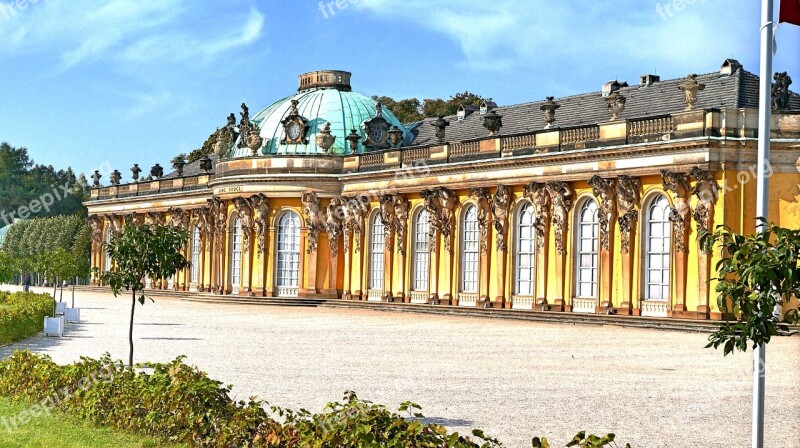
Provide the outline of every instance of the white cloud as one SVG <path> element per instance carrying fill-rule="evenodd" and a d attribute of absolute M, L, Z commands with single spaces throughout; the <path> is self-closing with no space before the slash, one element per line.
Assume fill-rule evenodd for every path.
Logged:
<path fill-rule="evenodd" d="M 0 14 L 0 29 L 7 38 L 0 40 L 0 54 L 15 54 L 45 51 L 59 53 L 62 70 L 87 62 L 123 59 L 126 63 L 137 62 L 157 62 L 159 58 L 166 60 L 186 59 L 196 56 L 208 58 L 217 54 L 254 43 L 261 35 L 264 25 L 264 16 L 255 9 L 250 9 L 242 25 L 223 23 L 212 28 L 192 26 L 190 14 L 192 5 L 186 0 L 160 0 L 156 1 L 132 0 L 89 0 L 61 1 L 52 0 L 31 6 L 6 20 Z"/>
<path fill-rule="evenodd" d="M 541 68 L 551 64 L 559 66 L 570 65 L 580 69 L 587 60 L 596 66 L 605 59 L 616 66 L 625 61 L 626 65 L 661 60 L 677 69 L 692 70 L 707 57 L 719 57 L 718 53 L 727 56 L 745 46 L 741 28 L 731 21 L 735 14 L 719 14 L 718 8 L 723 6 L 723 0 L 706 0 L 684 5 L 683 9 L 664 19 L 655 8 L 658 1 L 669 4 L 670 0 L 656 0 L 651 5 L 633 0 L 621 0 L 613 3 L 589 1 L 554 2 L 550 0 L 464 0 L 457 2 L 432 2 L 428 0 L 362 0 L 356 7 L 387 20 L 401 19 L 442 34 L 458 44 L 462 51 L 466 67 L 482 71 L 537 66 Z M 725 2 L 723 7 L 737 9 L 745 16 L 748 5 L 730 5 Z"/>

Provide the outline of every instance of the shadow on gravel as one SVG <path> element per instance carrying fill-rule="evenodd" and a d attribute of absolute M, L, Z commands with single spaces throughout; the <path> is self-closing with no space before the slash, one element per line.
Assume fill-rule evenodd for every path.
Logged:
<path fill-rule="evenodd" d="M 181 341 L 201 341 L 204 339 L 196 338 L 190 338 L 170 337 L 143 337 L 138 339 L 147 340 L 160 340 Z"/>
<path fill-rule="evenodd" d="M 0 347 L 0 360 L 12 355 L 15 350 L 29 350 L 35 353 L 43 352 L 58 346 L 71 339 L 92 339 L 94 336 L 83 336 L 79 334 L 88 331 L 83 327 L 89 323 L 71 323 L 67 324 L 63 338 L 55 337 L 46 337 L 41 333 L 25 340 L 13 343 Z"/>
<path fill-rule="evenodd" d="M 186 324 L 172 323 L 137 323 L 134 325 L 139 326 L 183 326 Z"/>
<path fill-rule="evenodd" d="M 448 427 L 459 426 L 470 426 L 474 424 L 474 422 L 469 420 L 459 419 L 453 419 L 433 417 L 427 417 L 419 420 L 424 424 L 434 424 Z"/>

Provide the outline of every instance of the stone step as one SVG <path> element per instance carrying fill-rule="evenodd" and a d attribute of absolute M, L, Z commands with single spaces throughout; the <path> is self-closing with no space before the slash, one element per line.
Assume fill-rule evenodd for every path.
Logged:
<path fill-rule="evenodd" d="M 404 312 L 467 317 L 522 320 L 538 322 L 587 325 L 611 325 L 623 327 L 656 329 L 691 332 L 711 333 L 719 328 L 720 323 L 715 321 L 596 314 L 582 314 L 544 311 L 462 307 L 454 306 L 383 302 L 354 301 L 334 299 L 270 298 L 246 296 L 222 296 L 206 293 L 198 293 L 177 291 L 147 290 L 146 294 L 155 297 L 167 297 L 189 302 L 265 306 L 300 307 L 323 307 L 365 309 L 388 312 Z M 108 292 L 108 288 L 98 287 L 81 287 L 82 290 L 97 292 Z"/>

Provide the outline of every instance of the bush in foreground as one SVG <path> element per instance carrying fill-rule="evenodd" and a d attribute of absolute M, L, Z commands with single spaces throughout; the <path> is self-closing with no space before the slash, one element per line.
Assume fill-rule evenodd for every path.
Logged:
<path fill-rule="evenodd" d="M 11 294 L 0 291 L 0 345 L 24 339 L 34 335 L 42 330 L 44 316 L 53 316 L 54 306 L 54 300 L 50 295 L 20 292 Z"/>
<path fill-rule="evenodd" d="M 183 363 L 181 358 L 166 364 L 151 364 L 138 369 L 128 367 L 106 355 L 99 360 L 87 358 L 68 366 L 57 365 L 47 356 L 18 351 L 0 363 L 0 394 L 15 402 L 34 403 L 38 406 L 53 407 L 110 428 L 155 436 L 171 441 L 202 447 L 441 447 L 463 448 L 497 447 L 502 445 L 479 431 L 473 431 L 473 439 L 449 432 L 440 425 L 422 423 L 419 407 L 412 403 L 405 403 L 399 412 L 409 412 L 409 418 L 405 418 L 381 406 L 360 400 L 352 392 L 346 395 L 343 403 L 330 403 L 320 415 L 274 408 L 273 412 L 281 421 L 275 420 L 265 411 L 263 403 L 254 399 L 236 402 L 230 398 L 230 388 L 210 378 L 204 373 Z"/>

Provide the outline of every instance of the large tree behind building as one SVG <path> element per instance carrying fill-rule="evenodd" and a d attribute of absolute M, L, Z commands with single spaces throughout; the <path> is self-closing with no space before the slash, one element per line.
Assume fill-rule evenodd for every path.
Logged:
<path fill-rule="evenodd" d="M 419 121 L 425 118 L 435 118 L 441 116 L 455 115 L 461 105 L 479 106 L 486 100 L 492 100 L 489 98 L 485 98 L 467 91 L 452 96 L 448 99 L 430 99 L 420 100 L 415 98 L 405 99 L 397 101 L 390 97 L 386 96 L 372 96 L 374 100 L 379 102 L 389 109 L 402 123 L 411 123 Z"/>
<path fill-rule="evenodd" d="M 19 218 L 22 210 L 24 218 L 79 214 L 86 215 L 86 210 L 82 203 L 86 198 L 87 191 L 85 181 L 77 176 L 70 168 L 56 170 L 53 166 L 36 164 L 30 157 L 26 148 L 15 148 L 4 142 L 0 146 L 0 212 L 5 212 L 5 215 L 0 215 L 0 228 L 14 217 Z M 71 193 L 65 194 L 64 188 L 68 188 Z M 48 203 L 45 208 L 42 200 Z"/>

